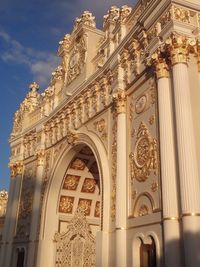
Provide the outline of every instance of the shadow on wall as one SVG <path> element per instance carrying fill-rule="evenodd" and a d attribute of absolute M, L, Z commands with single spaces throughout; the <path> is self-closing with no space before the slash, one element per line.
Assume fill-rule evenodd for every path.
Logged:
<path fill-rule="evenodd" d="M 173 267 L 178 267 L 176 266 L 185 267 L 199 267 L 200 265 L 200 232 L 198 233 L 187 232 L 183 233 L 182 231 L 181 236 L 181 240 L 175 240 L 169 241 L 166 245 L 164 249 L 164 261 L 162 261 L 166 264 L 160 266 Z M 180 247 L 180 260 L 176 253 Z"/>
<path fill-rule="evenodd" d="M 187 233 L 183 234 L 181 240 L 177 240 L 179 239 L 168 241 L 165 247 L 163 243 L 163 252 L 159 250 L 159 245 L 157 241 L 150 235 L 145 238 L 141 236 L 137 238 L 134 243 L 133 248 L 132 267 L 192 267 L 200 267 L 200 233 L 185 232 Z M 180 251 L 180 257 L 177 252 L 177 251 Z"/>

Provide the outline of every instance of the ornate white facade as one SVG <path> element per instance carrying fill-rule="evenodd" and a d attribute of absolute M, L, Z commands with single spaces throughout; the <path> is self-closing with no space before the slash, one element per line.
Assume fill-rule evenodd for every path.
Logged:
<path fill-rule="evenodd" d="M 103 31 L 95 27 L 95 17 L 87 10 L 76 20 L 71 34 L 67 34 L 59 44 L 58 53 L 61 59 L 61 63 L 52 74 L 52 79 L 47 89 L 40 95 L 37 83 L 30 84 L 30 90 L 14 117 L 14 123 L 10 141 L 11 149 L 10 167 L 11 171 L 11 179 L 7 212 L 1 242 L 0 266 L 11 267 L 80 267 L 84 266 L 113 267 L 200 267 L 200 125 L 199 121 L 200 107 L 200 0 L 147 0 L 138 2 L 134 8 L 123 6 L 119 8 L 113 6 L 104 17 Z"/>

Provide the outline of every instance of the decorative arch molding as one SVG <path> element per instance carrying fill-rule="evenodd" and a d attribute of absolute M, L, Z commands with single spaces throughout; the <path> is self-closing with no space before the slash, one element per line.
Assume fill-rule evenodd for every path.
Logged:
<path fill-rule="evenodd" d="M 53 253 L 52 254 L 54 258 L 48 259 L 45 260 L 49 261 L 49 266 L 51 266 L 51 262 L 55 262 L 55 244 L 53 244 L 53 237 L 58 228 L 58 223 L 57 202 L 56 200 L 59 193 L 60 187 L 65 173 L 70 163 L 75 156 L 81 149 L 84 146 L 88 146 L 93 153 L 96 160 L 99 172 L 100 180 L 100 184 L 102 200 L 102 222 L 101 220 L 102 227 L 102 231 L 109 231 L 111 226 L 110 211 L 111 182 L 107 154 L 104 147 L 99 139 L 93 134 L 86 132 L 77 133 L 77 138 L 74 144 L 70 145 L 66 142 L 57 156 L 57 158 L 52 167 L 50 172 L 49 181 L 44 198 L 43 208 L 42 212 L 40 234 L 40 239 L 41 239 L 38 250 L 39 255 L 38 256 L 38 266 L 42 266 L 43 262 L 44 261 L 40 259 L 44 257 L 45 254 L 49 258 L 49 254 Z M 45 248 L 45 244 L 48 244 L 48 248 L 49 249 Z M 106 202 L 106 205 L 103 204 Z"/>
<path fill-rule="evenodd" d="M 145 193 L 141 193 L 138 197 L 133 208 L 133 215 L 134 217 L 143 216 L 153 213 L 153 212 L 155 209 L 155 203 L 153 198 L 151 194 L 147 192 L 143 192 Z"/>

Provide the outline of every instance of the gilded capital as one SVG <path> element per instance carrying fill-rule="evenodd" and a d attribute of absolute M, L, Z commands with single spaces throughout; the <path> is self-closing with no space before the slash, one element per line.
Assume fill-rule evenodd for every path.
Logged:
<path fill-rule="evenodd" d="M 185 36 L 180 35 L 173 33 L 166 41 L 166 45 L 169 53 L 172 65 L 174 65 L 180 63 L 187 64 L 188 60 L 189 53 L 194 47 L 196 43 L 196 41 L 192 38 L 188 38 Z"/>
<path fill-rule="evenodd" d="M 11 177 L 16 177 L 16 165 L 12 163 L 11 162 L 8 166 L 10 169 L 10 173 Z"/>
<path fill-rule="evenodd" d="M 23 173 L 24 168 L 24 164 L 23 161 L 19 161 L 16 163 L 17 171 L 17 175 L 22 175 Z"/>
<path fill-rule="evenodd" d="M 169 68 L 166 62 L 166 59 L 165 58 L 161 56 L 159 52 L 157 52 L 153 54 L 151 58 L 152 63 L 154 67 L 157 78 L 157 79 L 164 78 L 168 78 L 169 76 Z"/>
<path fill-rule="evenodd" d="M 127 112 L 126 111 L 126 94 L 124 90 L 119 90 L 119 91 L 113 94 L 113 99 L 116 109 L 116 110 L 118 114 L 123 113 Z"/>
<path fill-rule="evenodd" d="M 42 149 L 40 151 L 39 149 L 36 153 L 37 163 L 38 166 L 43 166 L 45 161 L 45 151 L 46 150 Z"/>
<path fill-rule="evenodd" d="M 23 174 L 24 166 L 23 161 L 17 161 L 19 162 L 11 163 L 9 165 L 10 170 L 11 174 L 11 177 L 15 177 Z"/>

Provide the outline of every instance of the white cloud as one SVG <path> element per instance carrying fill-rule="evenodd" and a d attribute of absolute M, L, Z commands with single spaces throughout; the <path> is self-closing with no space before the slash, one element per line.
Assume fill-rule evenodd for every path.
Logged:
<path fill-rule="evenodd" d="M 4 48 L 2 52 L 1 50 L 0 57 L 4 62 L 11 62 L 17 64 L 22 64 L 26 65 L 29 69 L 32 75 L 34 80 L 40 84 L 42 86 L 46 86 L 50 80 L 51 74 L 51 73 L 58 64 L 59 62 L 59 58 L 55 55 L 51 54 L 50 52 L 44 51 L 39 51 L 32 48 L 26 47 L 24 46 L 16 40 L 12 39 L 10 35 L 4 31 L 0 31 L 0 41 L 2 38 L 2 40 L 4 44 Z"/>

